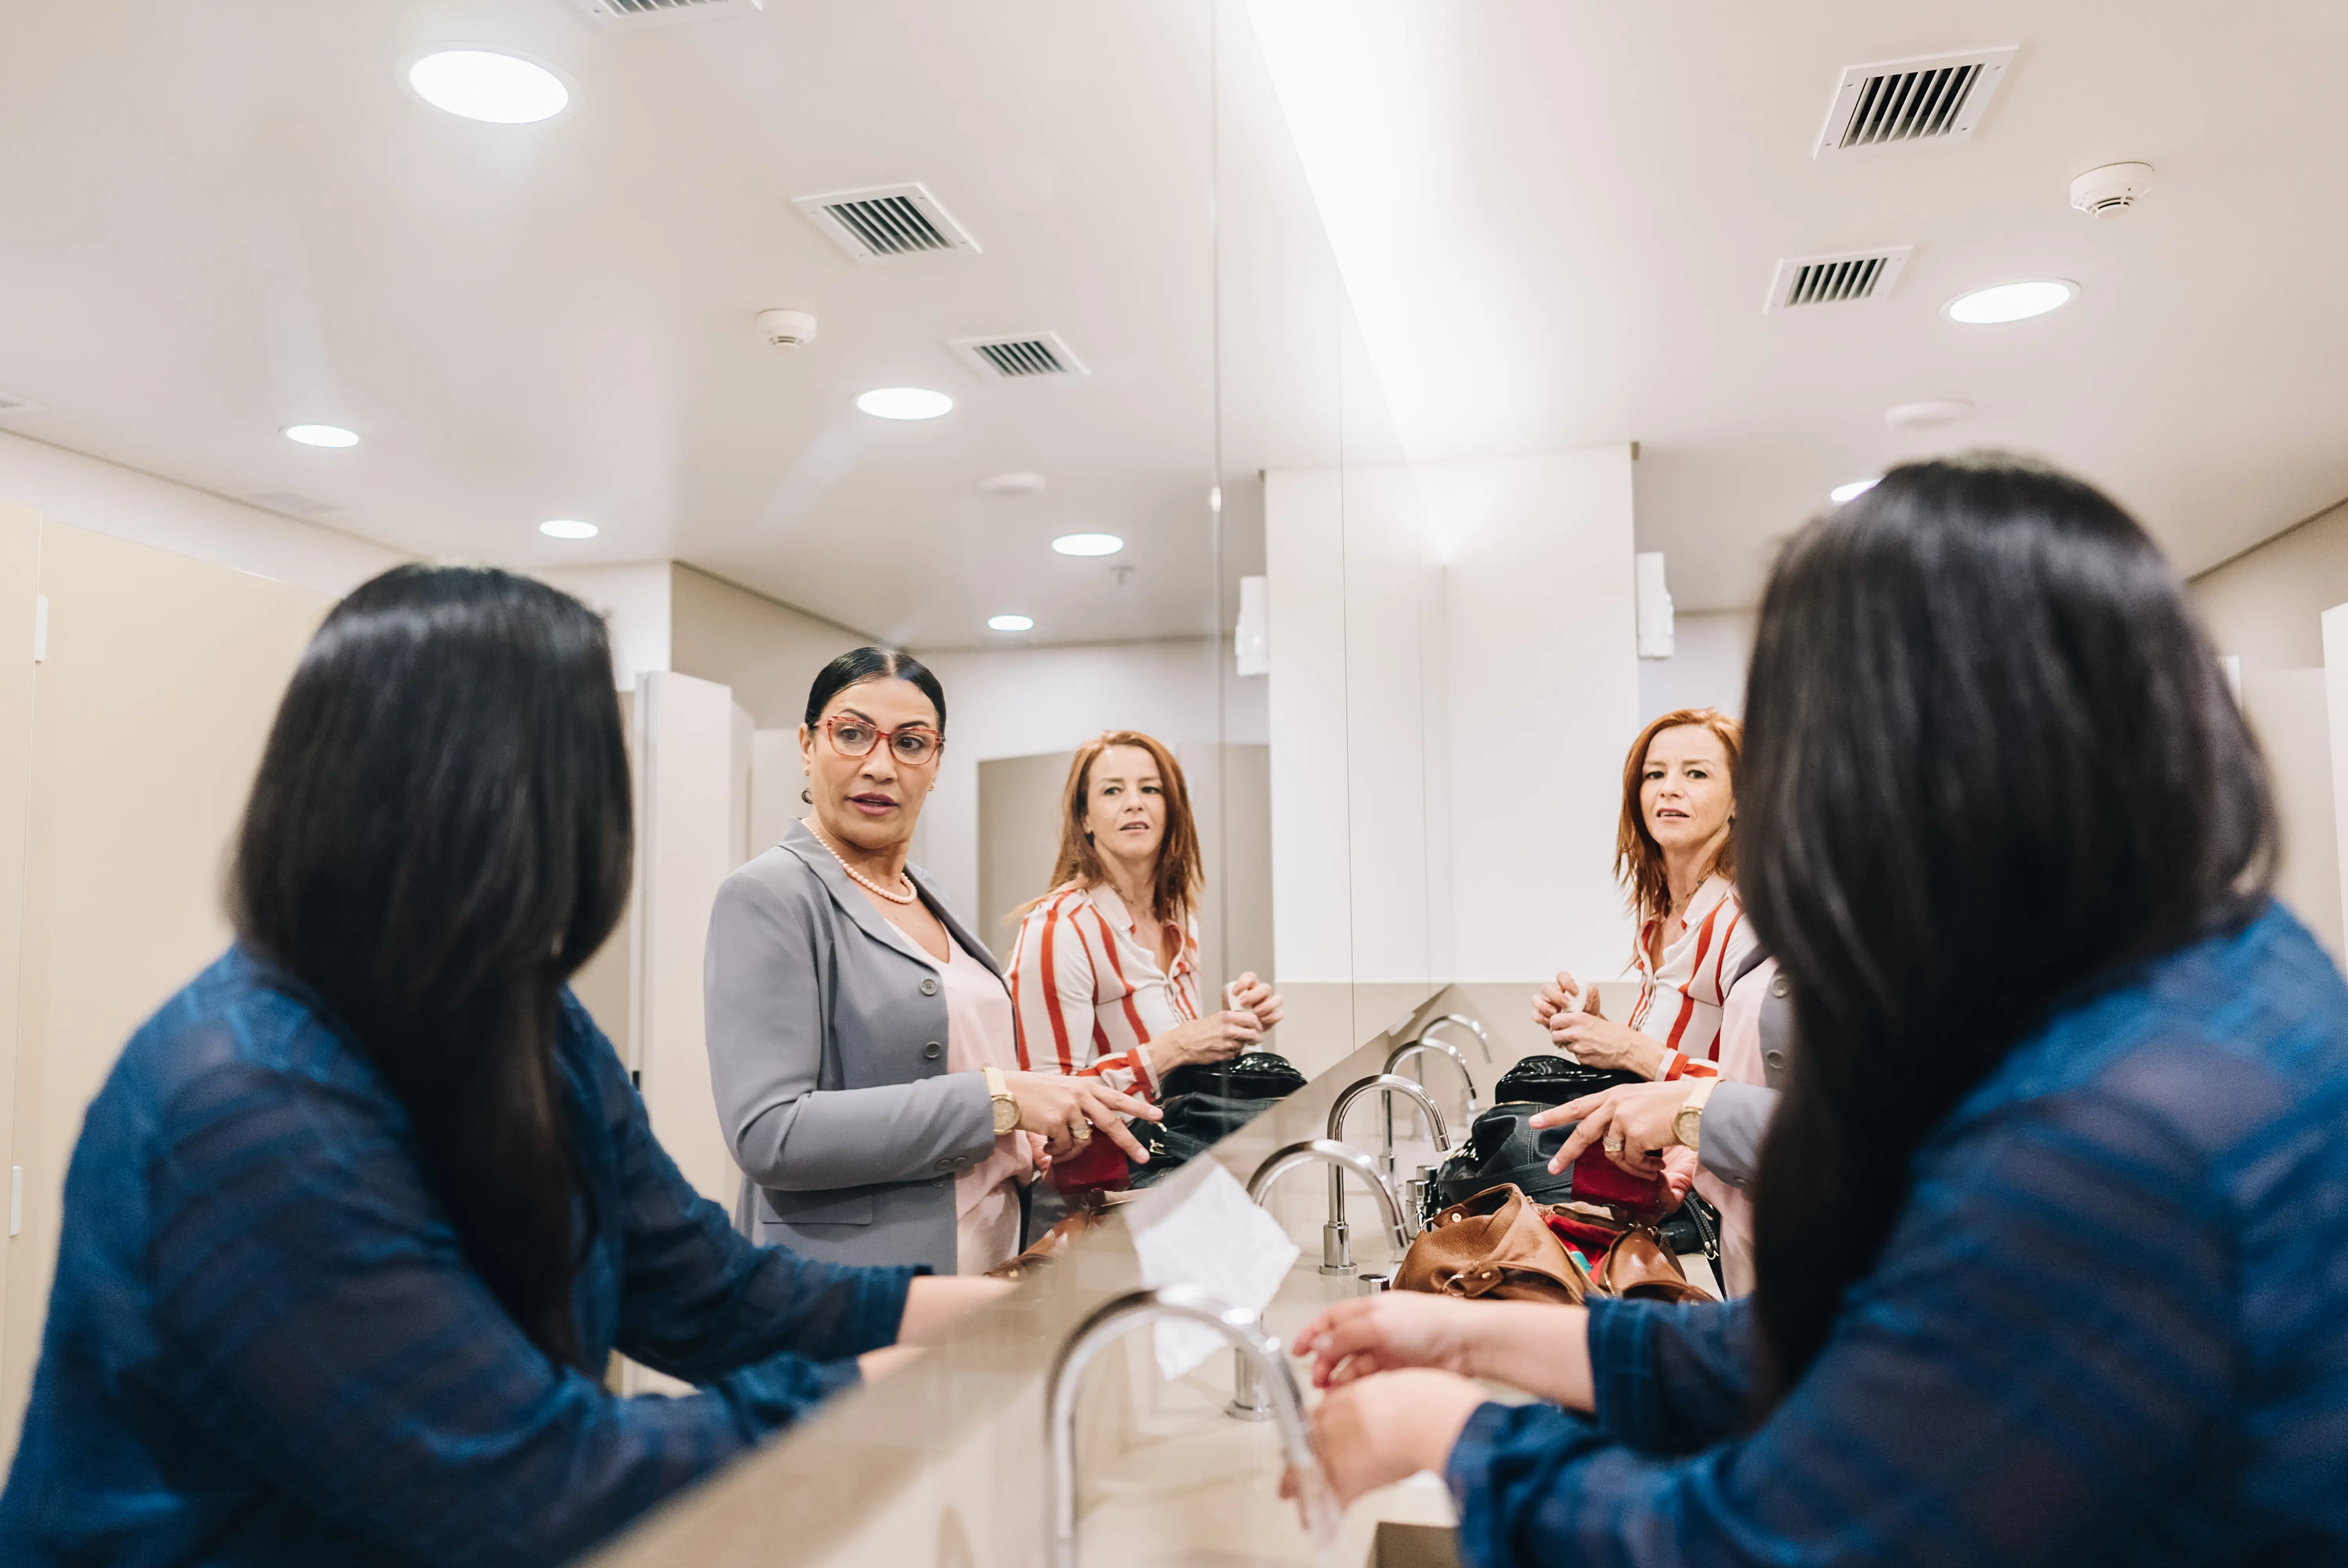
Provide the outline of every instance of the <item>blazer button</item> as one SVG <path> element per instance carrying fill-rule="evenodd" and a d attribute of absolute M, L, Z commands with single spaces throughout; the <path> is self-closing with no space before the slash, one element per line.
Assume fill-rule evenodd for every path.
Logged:
<path fill-rule="evenodd" d="M 934 1169 L 942 1171 L 949 1171 L 953 1168 L 953 1162 L 948 1159 L 942 1159 L 936 1162 Z"/>
<path fill-rule="evenodd" d="M 925 1058 L 935 1061 L 943 1055 L 943 1047 L 941 1043 L 932 1041 L 925 1046 L 922 1053 Z"/>
<path fill-rule="evenodd" d="M 934 995 L 938 994 L 941 985 L 935 976 L 924 976 L 920 983 L 921 993 L 925 995 Z"/>
<path fill-rule="evenodd" d="M 1782 1069 L 1786 1065 L 1786 1056 L 1782 1051 L 1771 1051 L 1765 1054 L 1766 1066 L 1771 1069 Z"/>
<path fill-rule="evenodd" d="M 1773 979 L 1770 987 L 1771 994 L 1781 998 L 1787 996 L 1790 989 L 1788 978 L 1781 974 Z"/>
<path fill-rule="evenodd" d="M 942 1188 L 947 1184 L 943 1177 L 932 1179 L 930 1185 L 933 1188 Z"/>
<path fill-rule="evenodd" d="M 967 1157 L 957 1158 L 953 1162 L 953 1169 L 957 1171 L 967 1171 L 973 1162 Z"/>

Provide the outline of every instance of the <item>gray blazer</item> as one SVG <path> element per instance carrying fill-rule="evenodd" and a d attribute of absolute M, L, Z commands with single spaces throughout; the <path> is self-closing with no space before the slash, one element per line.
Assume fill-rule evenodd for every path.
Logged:
<path fill-rule="evenodd" d="M 1780 972 L 1771 977 L 1759 1011 L 1759 1030 L 1766 1087 L 1724 1081 L 1716 1085 L 1703 1115 L 1698 1157 L 1704 1167 L 1727 1184 L 1743 1191 L 1757 1174 L 1761 1150 L 1778 1104 L 1794 1037 L 1789 983 Z M 1766 955 L 1756 949 L 1747 971 Z"/>
<path fill-rule="evenodd" d="M 994 1150 L 993 1108 L 982 1074 L 946 1072 L 947 1007 L 941 983 L 802 823 L 794 822 L 780 842 L 734 872 L 722 885 L 714 906 L 704 965 L 706 1037 L 716 1109 L 745 1180 L 736 1222 L 753 1240 L 823 1260 L 859 1264 L 922 1264 L 949 1275 L 956 1270 L 955 1178 Z M 968 951 L 1001 976 L 991 954 L 915 872 L 911 873 L 924 902 Z"/>

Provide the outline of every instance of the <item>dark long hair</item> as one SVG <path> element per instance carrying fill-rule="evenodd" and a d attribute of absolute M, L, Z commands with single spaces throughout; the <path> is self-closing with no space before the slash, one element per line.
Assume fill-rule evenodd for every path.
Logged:
<path fill-rule="evenodd" d="M 1903 466 L 1792 540 L 1766 588 L 1749 676 L 1741 815 L 1744 904 L 1790 981 L 1802 1046 L 1766 1147 L 1756 1189 L 1757 1312 L 1772 1398 L 1795 1385 L 1825 1346 L 1848 1289 L 1871 1271 L 1909 1197 L 1910 1159 L 1937 1127 L 2033 1028 L 2137 964 L 2243 919 L 2261 905 L 2275 858 L 2272 816 L 2261 762 L 2183 592 L 2153 543 L 2119 507 L 2084 482 L 2017 459 L 1983 456 Z"/>
<path fill-rule="evenodd" d="M 244 817 L 232 874 L 232 912 L 243 944 L 311 989 L 368 1057 L 408 1114 L 424 1180 L 450 1217 L 464 1255 L 532 1341 L 558 1362 L 580 1359 L 569 1295 L 593 1223 L 555 1061 L 560 986 L 604 942 L 624 905 L 633 849 L 629 779 L 604 627 L 580 602 L 539 583 L 498 571 L 407 565 L 362 584 L 330 613 L 304 655 L 278 712 Z"/>
<path fill-rule="evenodd" d="M 819 720 L 827 705 L 841 689 L 870 680 L 899 677 L 914 685 L 932 704 L 937 716 L 937 727 L 942 737 L 946 729 L 946 702 L 939 677 L 911 655 L 875 645 L 869 645 L 838 655 L 819 671 L 811 685 L 804 722 L 812 728 Z"/>

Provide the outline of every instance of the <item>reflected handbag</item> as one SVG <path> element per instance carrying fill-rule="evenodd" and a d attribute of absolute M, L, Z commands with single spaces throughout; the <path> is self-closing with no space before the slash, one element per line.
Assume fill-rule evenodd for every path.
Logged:
<path fill-rule="evenodd" d="M 1544 1103 L 1518 1101 L 1493 1106 L 1478 1117 L 1466 1145 L 1444 1162 L 1428 1188 L 1430 1211 L 1500 1185 L 1514 1185 L 1538 1202 L 1580 1202 L 1608 1204 L 1651 1214 L 1661 1205 L 1661 1182 L 1625 1173 L 1595 1147 L 1585 1151 L 1569 1171 L 1552 1175 L 1546 1167 L 1577 1123 L 1537 1130 L 1529 1124 L 1533 1117 L 1551 1108 Z"/>
<path fill-rule="evenodd" d="M 1305 1084 L 1304 1076 L 1282 1056 L 1262 1051 L 1246 1053 L 1223 1063 L 1187 1064 L 1166 1074 L 1160 1084 L 1162 1120 L 1134 1120 L 1127 1125 L 1149 1155 L 1148 1163 L 1136 1167 L 1111 1140 L 1096 1136 L 1083 1150 L 1054 1164 L 1051 1179 L 1062 1193 L 1149 1185 L 1169 1174 Z"/>
<path fill-rule="evenodd" d="M 1413 1242 L 1395 1272 L 1394 1288 L 1469 1298 L 1575 1305 L 1586 1299 L 1586 1283 L 1581 1269 L 1545 1222 L 1541 1208 L 1514 1185 L 1502 1185 L 1444 1208 Z"/>
<path fill-rule="evenodd" d="M 1610 1069 L 1585 1065 L 1560 1055 L 1534 1055 L 1521 1059 L 1504 1073 L 1493 1090 L 1496 1102 L 1526 1101 L 1549 1106 L 1559 1105 L 1616 1087 L 1648 1082 L 1642 1075 L 1623 1069 Z"/>

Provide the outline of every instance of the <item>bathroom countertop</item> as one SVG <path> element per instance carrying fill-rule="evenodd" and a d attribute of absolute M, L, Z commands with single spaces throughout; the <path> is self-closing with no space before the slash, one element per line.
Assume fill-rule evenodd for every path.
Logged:
<path fill-rule="evenodd" d="M 597 1568 L 673 1568 L 737 1563 L 836 1568 L 886 1563 L 892 1568 L 1027 1568 L 1048 1560 L 1043 1388 L 1052 1357 L 1067 1334 L 1101 1303 L 1142 1283 L 1125 1224 L 1113 1217 L 1004 1300 L 959 1323 L 949 1340 L 882 1381 L 839 1399 L 811 1420 L 666 1505 L 592 1560 Z M 1298 1564 L 1304 1568 L 1351 1568 L 1367 1562 L 1379 1519 L 1447 1528 L 1450 1501 L 1431 1476 L 1360 1500 L 1322 1551 L 1279 1493 L 1282 1467 L 1276 1425 L 1227 1417 L 1234 1361 L 1220 1353 L 1179 1380 L 1159 1377 L 1145 1331 L 1107 1346 L 1089 1371 L 1078 1405 L 1078 1510 L 1081 1560 L 1134 1568 Z M 1389 1046 L 1426 1017 L 1468 1008 L 1449 986 L 1193 1163 L 1218 1162 L 1242 1182 L 1274 1149 L 1323 1134 L 1329 1104 L 1344 1086 L 1380 1068 Z M 1285 1176 L 1265 1203 L 1303 1252 L 1264 1316 L 1267 1330 L 1285 1340 L 1324 1305 L 1358 1287 L 1319 1273 L 1326 1166 Z M 1390 1269 L 1395 1253 L 1373 1198 L 1365 1191 L 1350 1205 L 1354 1256 L 1365 1270 Z M 1359 1107 L 1349 1119 L 1347 1142 L 1373 1152 L 1379 1138 L 1375 1108 Z M 1437 1069 L 1426 1075 L 1447 1118 L 1460 1101 L 1456 1076 Z M 1482 1092 L 1519 1052 L 1498 1049 L 1494 1065 L 1473 1061 Z M 1396 1161 L 1406 1174 L 1433 1149 L 1405 1141 Z M 1169 1180 L 1175 1201 L 1189 1173 Z"/>

